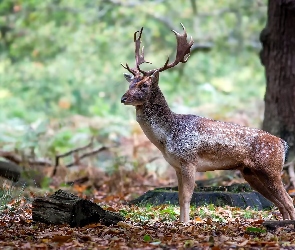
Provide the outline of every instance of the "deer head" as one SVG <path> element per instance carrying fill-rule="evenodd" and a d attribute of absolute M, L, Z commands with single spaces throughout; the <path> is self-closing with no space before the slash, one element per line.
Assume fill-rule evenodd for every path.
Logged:
<path fill-rule="evenodd" d="M 135 68 L 130 68 L 128 64 L 122 66 L 130 72 L 131 74 L 124 73 L 125 79 L 130 83 L 129 88 L 126 93 L 122 96 L 121 101 L 124 105 L 131 105 L 136 106 L 143 105 L 149 98 L 152 92 L 152 88 L 158 85 L 159 73 L 175 66 L 181 62 L 186 63 L 189 57 L 190 49 L 193 44 L 193 38 L 188 43 L 187 38 L 187 34 L 184 27 L 181 23 L 184 33 L 180 35 L 177 31 L 172 30 L 176 36 L 177 42 L 177 51 L 175 60 L 169 64 L 169 57 L 161 68 L 145 71 L 140 69 L 140 65 L 144 63 L 150 63 L 145 61 L 143 48 L 140 50 L 141 37 L 143 29 L 142 27 L 141 30 L 134 33 L 135 53 L 135 59 L 136 63 Z M 138 32 L 139 34 L 137 38 Z"/>

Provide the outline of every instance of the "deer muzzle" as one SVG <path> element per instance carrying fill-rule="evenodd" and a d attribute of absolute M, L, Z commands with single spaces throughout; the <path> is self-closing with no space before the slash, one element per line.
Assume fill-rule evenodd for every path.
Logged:
<path fill-rule="evenodd" d="M 128 98 L 124 95 L 126 94 L 124 94 L 121 99 L 121 103 L 125 104 L 125 103 L 127 99 Z"/>

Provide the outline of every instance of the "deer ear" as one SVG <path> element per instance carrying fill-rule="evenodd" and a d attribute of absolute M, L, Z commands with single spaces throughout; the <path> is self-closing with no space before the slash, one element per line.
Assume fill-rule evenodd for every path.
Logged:
<path fill-rule="evenodd" d="M 127 81 L 130 82 L 133 80 L 134 76 L 130 74 L 126 73 L 124 73 L 124 76 Z"/>
<path fill-rule="evenodd" d="M 151 78 L 153 83 L 157 83 L 159 79 L 159 71 L 157 70 L 149 77 Z"/>

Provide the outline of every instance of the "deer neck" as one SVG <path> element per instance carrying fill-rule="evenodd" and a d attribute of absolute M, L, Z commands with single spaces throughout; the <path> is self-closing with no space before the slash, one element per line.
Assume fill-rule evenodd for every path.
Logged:
<path fill-rule="evenodd" d="M 163 94 L 157 85 L 152 91 L 151 96 L 148 101 L 141 105 L 136 107 L 136 117 L 137 121 L 140 125 L 143 131 L 152 143 L 156 145 L 161 151 L 165 142 L 168 134 L 170 134 L 173 126 L 174 118 L 174 113 L 170 109 L 167 103 Z"/>

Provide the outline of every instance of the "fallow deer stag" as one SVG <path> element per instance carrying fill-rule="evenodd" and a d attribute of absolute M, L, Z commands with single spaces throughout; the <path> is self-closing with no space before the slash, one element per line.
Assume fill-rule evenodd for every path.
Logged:
<path fill-rule="evenodd" d="M 123 74 L 130 85 L 126 93 L 121 97 L 121 104 L 136 106 L 136 118 L 146 136 L 162 153 L 167 162 L 175 169 L 178 181 L 180 212 L 180 222 L 189 222 L 189 215 L 190 203 L 195 184 L 195 171 L 201 172 L 219 170 L 239 169 L 247 182 L 256 190 L 272 202 L 279 208 L 284 220 L 295 219 L 295 213 L 293 201 L 284 188 L 281 178 L 281 173 L 288 147 L 286 142 L 281 139 L 261 130 L 242 126 L 236 124 L 218 121 L 194 115 L 175 114 L 170 109 L 159 87 L 159 73 L 175 66 L 179 63 L 186 63 L 188 59 L 193 40 L 187 41 L 187 34 L 182 24 L 184 34 L 174 31 L 177 41 L 177 51 L 175 60 L 170 63 L 169 58 L 161 68 L 145 71 L 139 68 L 142 63 L 146 63 L 143 50 L 140 49 L 141 37 L 143 29 L 134 33 L 136 67 L 122 66 L 132 74 Z"/>

